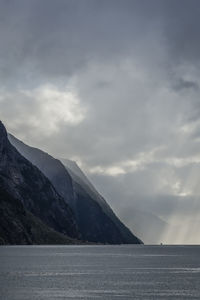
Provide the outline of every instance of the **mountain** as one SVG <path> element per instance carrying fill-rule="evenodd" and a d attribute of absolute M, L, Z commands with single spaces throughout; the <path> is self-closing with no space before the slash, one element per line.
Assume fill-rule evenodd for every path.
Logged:
<path fill-rule="evenodd" d="M 83 240 L 92 242 L 96 242 L 114 244 L 130 243 L 135 244 L 141 243 L 141 241 L 135 236 L 132 233 L 118 218 L 100 194 L 95 189 L 84 174 L 74 162 L 68 160 L 68 164 L 64 161 L 62 162 L 39 149 L 31 147 L 25 144 L 11 135 L 9 135 L 9 140 L 23 156 L 29 160 L 43 172 L 52 183 L 54 187 L 70 206 L 74 212 L 80 233 Z"/>
<path fill-rule="evenodd" d="M 128 227 L 134 229 L 134 233 L 138 236 L 147 244 L 157 244 L 162 242 L 163 234 L 166 229 L 168 225 L 166 222 L 154 214 L 150 212 L 143 210 L 135 209 L 137 208 L 126 207 L 121 213 L 122 219 L 126 220 Z M 107 213 L 112 217 L 112 211 L 107 204 L 105 200 L 98 192 L 86 176 L 79 167 L 76 162 L 68 159 L 60 159 L 66 167 L 68 171 L 72 177 L 74 181 L 81 185 L 93 199 L 100 204 Z M 113 222 L 117 219 L 113 218 Z M 151 226 L 148 225 L 151 224 Z"/>
<path fill-rule="evenodd" d="M 137 208 L 131 208 L 127 206 L 127 207 L 122 210 L 121 215 L 122 220 L 126 220 L 127 224 L 130 228 L 134 228 L 134 232 L 146 243 L 144 244 L 159 244 L 164 241 L 163 240 L 163 236 L 165 232 L 169 225 L 166 221 L 162 220 L 161 218 L 149 211 L 141 210 Z M 133 210 L 132 214 L 129 210 Z"/>
<path fill-rule="evenodd" d="M 51 228 L 47 226 L 39 219 L 25 209 L 21 201 L 15 198 L 0 186 L 0 244 L 12 245 L 19 244 L 73 244 L 77 243 L 77 241 L 57 232 Z"/>
<path fill-rule="evenodd" d="M 65 158 L 60 158 L 61 161 L 67 169 L 68 171 L 71 175 L 73 179 L 82 185 L 85 185 L 86 188 L 86 185 L 89 189 L 96 193 L 98 193 L 95 188 L 84 173 L 79 167 L 76 162 Z"/>
<path fill-rule="evenodd" d="M 67 169 L 71 176 L 74 182 L 74 186 L 75 186 L 78 193 L 84 193 L 85 195 L 89 195 L 95 202 L 99 204 L 99 205 L 103 211 L 112 221 L 116 226 L 127 241 L 131 240 L 132 238 L 132 234 L 128 228 L 124 225 L 114 213 L 110 206 L 107 203 L 105 199 L 101 196 L 87 177 L 79 167 L 76 162 L 72 161 L 68 159 L 61 159 L 61 160 Z M 81 187 L 82 191 L 80 189 Z"/>
<path fill-rule="evenodd" d="M 4 126 L 0 121 L 0 188 L 8 194 L 12 203 L 16 199 L 23 205 L 24 209 L 33 215 L 48 226 L 56 231 L 74 238 L 79 238 L 80 236 L 77 227 L 74 215 L 73 215 L 72 211 L 61 196 L 60 196 L 51 183 L 40 170 L 20 154 L 13 145 L 12 146 L 7 137 L 7 133 Z M 1 205 L 6 199 L 1 195 Z"/>

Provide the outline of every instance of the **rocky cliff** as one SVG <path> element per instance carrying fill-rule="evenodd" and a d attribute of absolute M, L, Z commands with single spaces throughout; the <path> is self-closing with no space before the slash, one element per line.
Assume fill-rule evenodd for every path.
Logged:
<path fill-rule="evenodd" d="M 4 126 L 0 121 L 0 187 L 10 195 L 13 199 L 17 199 L 23 206 L 25 210 L 29 212 L 48 226 L 56 231 L 73 238 L 79 238 L 80 236 L 72 210 L 58 193 L 50 182 L 40 170 L 20 154 L 13 145 L 12 146 L 7 137 L 7 133 Z M 4 200 L 1 195 L 1 200 Z"/>
<path fill-rule="evenodd" d="M 63 164 L 57 159 L 44 152 L 39 149 L 28 146 L 11 135 L 9 135 L 10 142 L 17 148 L 20 153 L 35 165 L 46 175 L 60 195 L 64 198 L 66 203 L 69 204 L 74 213 L 82 239 L 86 241 L 103 243 L 116 244 L 130 243 L 137 244 L 141 242 L 119 219 L 114 213 L 103 197 L 98 193 L 89 181 L 83 179 L 85 176 L 75 163 L 71 162 L 72 165 L 75 164 L 77 170 L 76 174 L 70 167 Z M 79 177 L 79 172 L 83 174 Z"/>

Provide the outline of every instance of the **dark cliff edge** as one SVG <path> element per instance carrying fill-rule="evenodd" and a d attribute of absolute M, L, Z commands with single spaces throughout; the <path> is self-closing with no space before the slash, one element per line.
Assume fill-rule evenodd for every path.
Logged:
<path fill-rule="evenodd" d="M 21 223 L 21 230 L 27 229 L 25 225 L 29 225 L 28 220 L 38 226 L 33 226 L 41 229 L 40 233 L 49 231 L 48 235 L 56 235 L 60 242 L 67 243 L 67 237 L 70 242 L 70 238 L 79 239 L 80 236 L 74 215 L 71 209 L 55 189 L 51 183 L 41 171 L 18 152 L 14 146 L 12 146 L 7 137 L 7 133 L 4 125 L 0 121 L 0 171 L 1 203 L 1 209 L 3 213 L 0 225 L 2 231 L 2 224 L 6 225 L 6 216 L 8 217 L 8 221 L 12 219 L 9 215 L 13 217 L 13 224 L 15 224 L 14 210 L 15 211 L 14 203 L 21 203 L 21 209 L 25 211 L 26 218 L 17 220 Z M 38 229 L 38 241 L 36 231 L 33 240 L 29 240 L 35 243 L 41 243 L 42 239 L 40 237 Z M 19 233 L 19 240 L 14 242 L 20 244 L 26 240 L 21 240 L 21 237 Z M 24 238 L 26 237 L 25 230 L 24 232 Z M 66 240 L 62 235 L 67 236 Z M 16 208 L 20 209 L 20 204 Z M 4 225 L 4 235 L 6 229 Z M 4 206 L 7 202 L 8 207 Z M 60 232 L 60 235 L 54 231 Z M 17 215 L 21 218 L 21 214 Z M 10 227 L 12 224 L 8 222 Z M 51 242 L 49 238 L 47 242 Z M 28 239 L 26 241 L 28 244 Z"/>

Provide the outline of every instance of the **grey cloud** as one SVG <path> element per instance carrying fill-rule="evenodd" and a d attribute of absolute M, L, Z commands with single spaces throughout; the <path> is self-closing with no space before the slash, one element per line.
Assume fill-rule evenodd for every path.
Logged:
<path fill-rule="evenodd" d="M 111 59 L 115 56 L 119 57 L 122 55 L 132 55 L 136 51 L 141 39 L 141 34 L 145 33 L 148 27 L 155 26 L 153 21 L 153 7 L 158 5 L 158 1 L 152 1 L 151 5 L 146 1 L 114 1 L 74 1 L 70 0 L 66 1 L 61 0 L 57 1 L 17 1 L 1 1 L 1 28 L 0 32 L 1 44 L 1 50 L 2 78 L 10 78 L 14 76 L 23 77 L 31 76 L 29 84 L 32 80 L 38 82 L 34 76 L 39 73 L 42 78 L 54 80 L 58 76 L 64 77 L 72 74 L 78 69 L 83 68 L 89 61 Z"/>
<path fill-rule="evenodd" d="M 180 79 L 176 81 L 173 85 L 173 88 L 178 91 L 180 90 L 191 89 L 199 89 L 199 85 L 195 82 L 187 80 L 185 80 L 181 78 Z"/>
<path fill-rule="evenodd" d="M 91 179 L 108 200 L 109 199 L 114 206 L 115 210 L 120 214 L 123 215 L 123 211 L 127 212 L 126 208 L 132 207 L 141 211 L 154 214 L 162 218 L 166 221 L 170 220 L 170 217 L 176 214 L 182 216 L 187 215 L 198 215 L 200 207 L 198 181 L 198 175 L 200 168 L 200 164 L 190 164 L 186 167 L 178 168 L 172 166 L 161 164 L 150 164 L 145 170 L 118 176 L 117 178 L 103 175 L 90 175 Z M 180 187 L 181 190 L 189 189 L 194 194 L 182 196 L 179 196 L 171 190 L 171 183 L 176 183 L 176 179 L 181 182 Z M 159 181 L 161 181 L 168 183 L 163 189 Z M 130 218 L 132 213 L 131 209 L 129 210 Z"/>
<path fill-rule="evenodd" d="M 181 1 L 177 0 L 178 1 L 166 1 L 165 27 L 165 32 L 167 40 L 167 44 L 172 59 L 171 63 L 176 65 L 182 63 L 184 64 L 191 63 L 196 65 L 199 64 L 200 54 L 199 28 L 200 22 L 199 18 L 200 8 L 200 4 L 198 0 L 193 0 L 189 1 L 185 0 Z"/>

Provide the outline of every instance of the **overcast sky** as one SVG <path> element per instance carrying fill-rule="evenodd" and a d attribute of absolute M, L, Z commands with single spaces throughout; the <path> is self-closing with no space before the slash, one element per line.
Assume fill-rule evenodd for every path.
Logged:
<path fill-rule="evenodd" d="M 200 243 L 200 236 L 196 230 L 200 225 L 200 97 L 200 17 L 200 0 L 17 0 L 0 0 L 0 118 L 12 134 L 33 146 L 39 147 L 57 157 L 66 157 L 76 160 L 121 218 L 134 230 L 133 216 L 135 211 L 150 212 L 177 228 L 176 234 L 168 227 L 161 238 L 163 242 Z"/>

